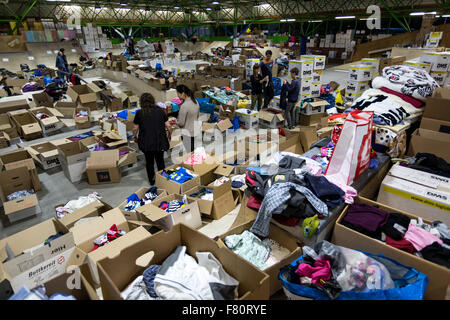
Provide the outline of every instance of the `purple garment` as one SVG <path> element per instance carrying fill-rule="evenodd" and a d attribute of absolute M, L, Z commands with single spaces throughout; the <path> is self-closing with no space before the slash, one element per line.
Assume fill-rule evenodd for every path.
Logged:
<path fill-rule="evenodd" d="M 97 143 L 93 151 L 102 151 L 106 149 L 104 147 L 100 147 Z"/>
<path fill-rule="evenodd" d="M 347 213 L 343 220 L 343 221 L 352 225 L 358 227 L 362 228 L 370 232 L 376 232 L 380 226 L 385 224 L 388 218 L 389 214 L 381 209 L 365 204 L 352 204 L 349 208 Z"/>
<path fill-rule="evenodd" d="M 121 152 L 120 151 L 119 156 L 121 156 L 125 155 L 129 153 L 129 151 L 123 151 L 125 152 Z"/>

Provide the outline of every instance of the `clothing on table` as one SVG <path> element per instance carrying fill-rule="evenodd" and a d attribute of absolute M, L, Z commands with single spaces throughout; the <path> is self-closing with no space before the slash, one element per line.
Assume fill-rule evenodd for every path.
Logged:
<path fill-rule="evenodd" d="M 166 169 L 165 168 L 164 155 L 164 151 L 145 151 L 144 154 L 146 161 L 146 169 L 149 183 L 152 185 L 155 183 L 155 160 L 157 167 L 158 171 Z"/>
<path fill-rule="evenodd" d="M 91 252 L 96 250 L 97 249 L 126 234 L 126 232 L 117 228 L 116 224 L 113 224 L 107 232 L 96 239 L 94 241 L 94 246 Z"/>
<path fill-rule="evenodd" d="M 306 186 L 321 200 L 326 203 L 328 207 L 333 208 L 337 207 L 339 205 L 343 202 L 343 198 L 345 194 L 339 187 L 334 184 L 330 182 L 323 176 L 315 176 L 308 174 L 305 177 Z"/>
<path fill-rule="evenodd" d="M 342 224 L 352 229 L 376 239 L 381 239 L 381 233 L 380 226 L 385 224 L 388 218 L 389 214 L 383 210 L 366 204 L 354 204 L 350 206 L 346 215 L 342 220 Z"/>
<path fill-rule="evenodd" d="M 279 183 L 275 184 L 269 189 L 264 198 L 255 221 L 250 230 L 252 232 L 263 237 L 268 235 L 273 211 L 278 208 L 284 205 L 291 197 L 290 190 L 294 189 L 305 196 L 306 198 L 317 211 L 325 216 L 328 216 L 328 209 L 325 203 L 324 203 L 319 199 L 308 189 L 302 186 L 289 182 Z"/>
<path fill-rule="evenodd" d="M 436 242 L 440 245 L 442 245 L 443 241 L 422 228 L 418 227 L 412 223 L 410 223 L 407 231 L 405 234 L 404 239 L 409 241 L 413 244 L 414 248 L 418 251 L 420 251 L 424 248 L 430 245 L 434 242 Z"/>
<path fill-rule="evenodd" d="M 231 300 L 235 298 L 239 282 L 228 274 L 220 263 L 211 252 L 196 252 L 198 264 L 193 257 L 187 254 L 185 246 L 179 246 L 163 263 L 159 269 L 154 279 L 154 289 L 156 294 L 161 298 L 167 300 Z"/>
<path fill-rule="evenodd" d="M 420 252 L 424 259 L 428 260 L 437 264 L 450 268 L 450 249 L 446 248 L 445 248 L 437 243 L 438 242 L 433 242 L 433 243 L 423 248 Z"/>
<path fill-rule="evenodd" d="M 387 93 L 398 96 L 399 97 L 406 102 L 410 103 L 412 105 L 417 108 L 420 108 L 424 106 L 424 102 L 407 95 L 401 93 L 390 89 L 385 87 L 382 87 L 379 89 Z"/>
<path fill-rule="evenodd" d="M 138 144 L 139 149 L 145 153 L 148 152 L 163 152 L 168 150 L 170 146 L 166 132 L 165 123 L 169 120 L 166 114 L 161 108 L 153 108 L 151 111 L 145 112 L 141 109 L 136 112 L 134 120 L 133 119 L 134 124 L 139 125 Z"/>
<path fill-rule="evenodd" d="M 397 240 L 390 238 L 387 234 L 386 237 L 386 244 L 401 250 L 412 254 L 416 251 L 413 245 L 410 241 L 403 239 Z"/>
<path fill-rule="evenodd" d="M 192 174 L 189 170 L 184 168 L 185 167 L 178 167 L 175 169 L 170 169 L 164 170 L 161 174 L 162 176 L 168 180 L 169 180 L 182 184 L 185 182 L 194 178 L 194 174 Z"/>
<path fill-rule="evenodd" d="M 394 240 L 399 241 L 403 239 L 404 235 L 408 229 L 411 219 L 407 216 L 400 213 L 389 213 L 388 219 L 385 224 L 381 226 L 381 231 Z"/>

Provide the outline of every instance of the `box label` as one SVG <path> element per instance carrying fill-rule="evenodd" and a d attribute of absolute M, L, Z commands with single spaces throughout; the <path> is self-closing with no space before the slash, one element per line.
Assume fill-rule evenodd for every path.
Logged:
<path fill-rule="evenodd" d="M 443 211 L 450 212 L 450 206 L 419 196 L 410 194 L 410 193 L 402 191 L 384 185 L 384 191 L 406 199 L 436 208 Z M 448 200 L 446 196 L 432 191 L 427 191 L 427 195 L 438 200 L 444 201 Z"/>

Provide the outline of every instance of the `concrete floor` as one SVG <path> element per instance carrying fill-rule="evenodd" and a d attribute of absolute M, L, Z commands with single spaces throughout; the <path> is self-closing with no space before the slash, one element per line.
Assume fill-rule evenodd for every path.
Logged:
<path fill-rule="evenodd" d="M 8 221 L 1 207 L 0 216 L 0 239 L 16 233 L 55 216 L 55 205 L 66 203 L 72 199 L 76 199 L 80 196 L 85 196 L 95 191 L 99 193 L 103 201 L 114 207 L 119 205 L 122 202 L 131 194 L 143 186 L 148 186 L 147 176 L 145 166 L 145 161 L 142 155 L 139 155 L 137 164 L 130 168 L 126 168 L 123 173 L 121 182 L 117 184 L 101 185 L 89 185 L 86 180 L 73 184 L 65 176 L 61 168 L 56 168 L 49 171 L 44 171 L 38 167 L 38 173 L 43 189 L 37 193 L 38 198 L 42 213 L 37 216 L 11 224 Z M 60 133 L 39 139 L 20 142 L 24 146 L 41 142 L 72 136 L 76 134 L 89 131 L 85 129 Z M 339 87 L 345 87 L 347 74 L 346 72 L 325 70 L 322 82 L 326 83 L 332 80 L 336 81 L 342 85 Z M 16 145 L 0 150 L 0 155 L 17 149 Z M 172 165 L 171 155 L 169 151 L 165 156 L 166 162 L 166 166 Z M 206 142 L 205 146 L 207 150 L 213 148 L 214 143 Z M 245 135 L 245 131 L 240 129 L 236 135 Z M 96 130 L 101 129 L 97 126 L 93 126 L 91 129 Z"/>

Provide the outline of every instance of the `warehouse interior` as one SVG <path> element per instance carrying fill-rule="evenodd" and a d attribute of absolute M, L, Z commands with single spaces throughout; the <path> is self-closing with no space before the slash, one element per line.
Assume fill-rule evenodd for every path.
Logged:
<path fill-rule="evenodd" d="M 269 308 L 276 300 L 309 300 L 449 300 L 450 292 L 450 54 L 450 3 L 445 0 L 280 1 L 228 0 L 211 1 L 11 0 L 0 3 L 0 212 L 0 300 L 263 300 Z M 75 275 L 80 285 L 69 285 Z"/>

